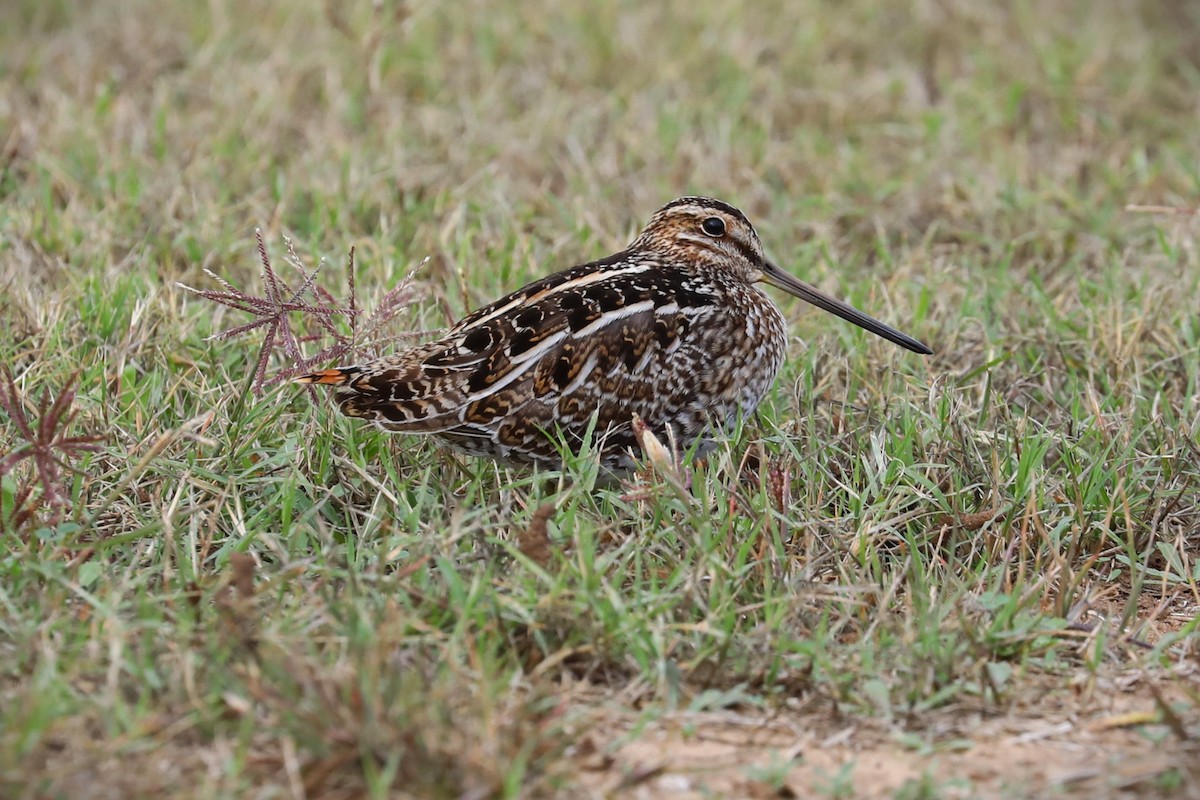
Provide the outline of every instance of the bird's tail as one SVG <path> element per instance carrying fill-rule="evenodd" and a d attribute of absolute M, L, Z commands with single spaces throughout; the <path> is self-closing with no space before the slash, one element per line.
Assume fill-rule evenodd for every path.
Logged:
<path fill-rule="evenodd" d="M 360 371 L 356 366 L 346 368 L 337 368 L 322 370 L 294 378 L 292 382 L 303 384 L 339 385 L 346 384 L 354 374 Z"/>

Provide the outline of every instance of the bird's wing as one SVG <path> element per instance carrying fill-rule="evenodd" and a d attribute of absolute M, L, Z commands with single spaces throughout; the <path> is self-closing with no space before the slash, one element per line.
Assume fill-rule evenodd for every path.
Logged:
<path fill-rule="evenodd" d="M 697 357 L 696 348 L 685 348 L 696 316 L 718 310 L 719 298 L 655 263 L 614 257 L 545 278 L 476 311 L 456 325 L 443 339 L 357 366 L 315 373 L 308 382 L 337 384 L 336 398 L 345 414 L 370 419 L 390 430 L 479 438 L 490 432 L 501 447 L 518 447 L 555 426 L 581 433 L 595 413 L 600 430 L 627 425 L 632 411 L 647 417 L 647 403 L 685 403 L 696 387 L 688 385 L 688 365 L 673 362 Z M 673 385 L 662 373 L 669 365 L 676 379 Z"/>

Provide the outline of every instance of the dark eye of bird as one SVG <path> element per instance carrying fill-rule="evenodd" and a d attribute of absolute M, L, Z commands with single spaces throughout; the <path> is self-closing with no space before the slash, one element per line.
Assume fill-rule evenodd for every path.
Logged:
<path fill-rule="evenodd" d="M 704 233 L 713 237 L 720 237 L 725 234 L 726 228 L 724 221 L 718 217 L 709 217 L 704 220 L 701 226 Z"/>

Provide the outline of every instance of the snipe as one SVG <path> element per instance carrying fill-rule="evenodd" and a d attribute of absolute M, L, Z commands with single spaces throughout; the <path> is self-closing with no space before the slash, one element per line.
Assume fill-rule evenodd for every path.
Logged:
<path fill-rule="evenodd" d="M 301 383 L 333 385 L 342 413 L 370 420 L 387 431 L 432 435 L 461 452 L 516 463 L 559 464 L 558 435 L 570 444 L 581 443 L 595 419 L 594 436 L 605 467 L 619 469 L 631 467 L 635 442 L 630 423 L 635 413 L 664 441 L 669 428 L 677 441 L 687 445 L 755 410 L 783 364 L 787 341 L 784 317 L 757 283 L 766 282 L 919 354 L 931 354 L 927 346 L 798 280 L 767 259 L 754 228 L 742 212 L 721 200 L 685 196 L 662 207 L 625 251 L 538 280 L 465 317 L 441 339 L 365 363 L 312 373 L 297 379 Z"/>

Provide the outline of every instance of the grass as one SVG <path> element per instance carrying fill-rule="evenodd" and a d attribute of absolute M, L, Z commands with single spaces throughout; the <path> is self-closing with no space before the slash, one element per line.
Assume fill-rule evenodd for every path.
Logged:
<path fill-rule="evenodd" d="M 0 791 L 10 797 L 249 797 L 698 795 L 871 797 L 1170 796 L 1199 792 L 1200 380 L 1197 130 L 1200 17 L 1184 3 L 881 3 L 521 4 L 136 3 L 10 2 L 0 32 L 0 359 L 27 416 L 74 386 L 61 436 L 101 436 L 48 493 L 28 459 L 0 478 Z M 588 454 L 569 457 L 561 474 L 530 476 L 358 426 L 291 384 L 248 392 L 261 340 L 205 338 L 250 320 L 177 287 L 219 288 L 203 268 L 250 292 L 260 289 L 255 227 L 280 265 L 286 237 L 339 298 L 351 246 L 360 304 L 369 309 L 415 268 L 422 298 L 393 321 L 393 334 L 435 328 L 526 280 L 619 248 L 656 207 L 686 191 L 718 195 L 746 209 L 777 262 L 934 346 L 924 360 L 790 302 L 791 357 L 763 408 L 705 465 L 603 489 Z M 0 414 L 0 459 L 26 445 L 12 413 Z"/>

